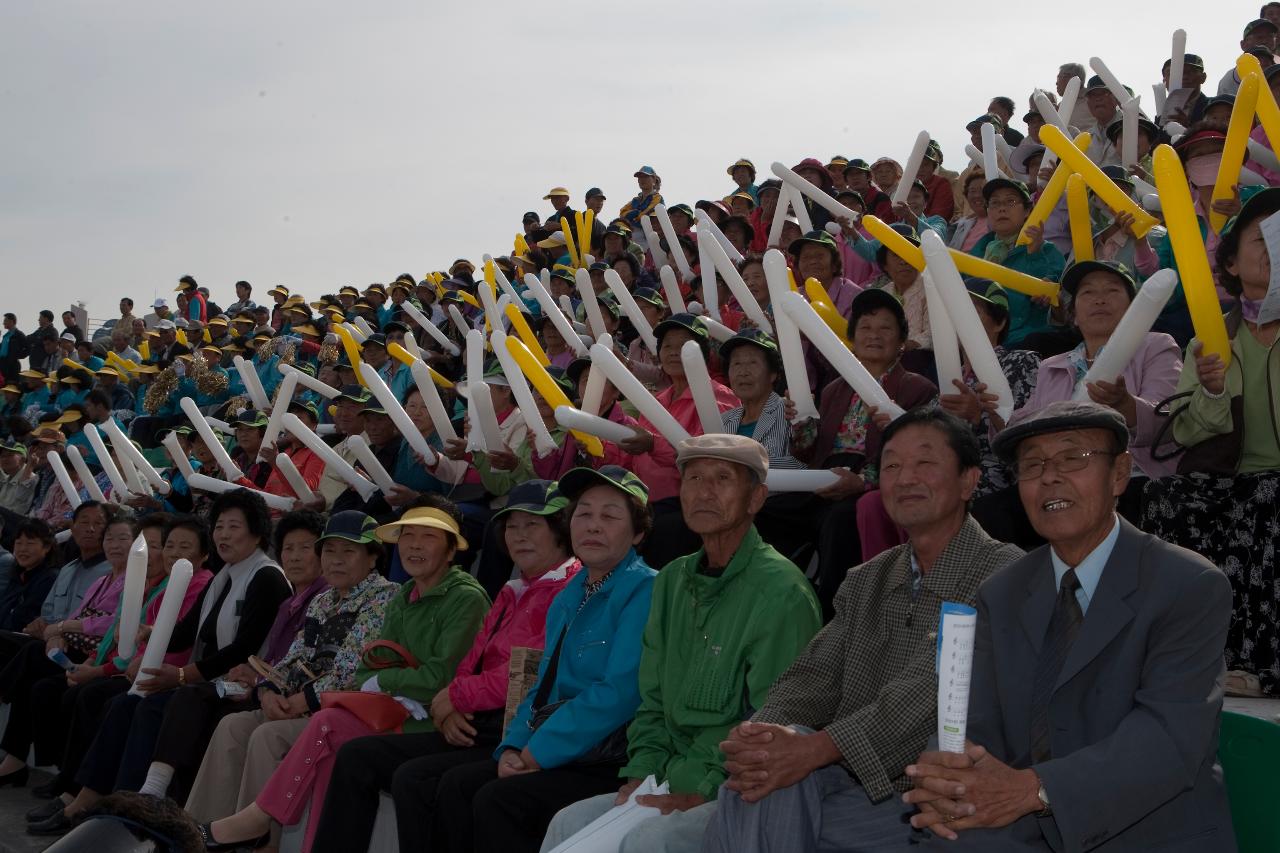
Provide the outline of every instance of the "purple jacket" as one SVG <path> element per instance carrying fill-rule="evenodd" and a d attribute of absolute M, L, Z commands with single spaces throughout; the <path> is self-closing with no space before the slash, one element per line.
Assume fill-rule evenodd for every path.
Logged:
<path fill-rule="evenodd" d="M 1164 333 L 1150 332 L 1122 374 L 1127 388 L 1136 400 L 1136 423 L 1131 429 L 1130 451 L 1142 472 L 1153 479 L 1176 472 L 1177 458 L 1158 462 L 1152 459 L 1151 449 L 1161 422 L 1153 412 L 1157 404 L 1175 393 L 1182 366 L 1181 352 L 1172 337 Z M 1069 351 L 1043 360 L 1040 365 L 1033 393 L 1023 408 L 1021 418 L 1053 402 L 1071 399 L 1077 385 Z"/>
<path fill-rule="evenodd" d="M 267 662 L 274 664 L 283 659 L 288 652 L 295 637 L 301 629 L 311 600 L 318 594 L 330 587 L 323 577 L 319 577 L 304 590 L 295 591 L 295 594 L 282 602 L 267 638 L 264 657 Z"/>

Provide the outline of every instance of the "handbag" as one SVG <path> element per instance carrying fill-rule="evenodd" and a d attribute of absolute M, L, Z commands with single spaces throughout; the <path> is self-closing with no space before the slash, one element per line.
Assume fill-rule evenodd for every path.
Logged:
<path fill-rule="evenodd" d="M 410 716 L 408 710 L 389 694 L 378 692 L 344 691 L 327 691 L 320 694 L 321 709 L 335 708 L 345 710 L 355 716 L 375 733 L 391 732 L 400 733 L 405 720 Z"/>
<path fill-rule="evenodd" d="M 550 661 L 531 705 L 532 713 L 528 725 L 531 731 L 535 731 L 549 719 L 559 707 L 571 700 L 563 700 L 547 705 L 551 687 L 557 675 L 559 660 L 568 626 L 566 624 L 558 639 Z M 621 725 L 569 764 L 579 766 L 591 766 L 615 764 L 623 765 L 627 758 L 627 730 L 629 723 Z"/>
<path fill-rule="evenodd" d="M 400 733 L 410 711 L 388 693 L 359 691 L 324 691 L 319 696 L 322 709 L 339 708 L 352 714 L 377 734 L 388 731 Z M 419 663 L 415 656 L 403 646 L 392 641 L 381 639 L 368 643 L 362 651 L 362 664 L 372 670 L 380 670 L 400 668 L 417 668 Z"/>

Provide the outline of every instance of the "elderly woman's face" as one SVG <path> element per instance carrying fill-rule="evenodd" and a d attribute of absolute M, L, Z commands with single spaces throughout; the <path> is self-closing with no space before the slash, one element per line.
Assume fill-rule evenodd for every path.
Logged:
<path fill-rule="evenodd" d="M 104 555 L 115 570 L 123 570 L 127 562 L 129 551 L 134 539 L 131 525 L 126 522 L 118 522 L 107 527 L 104 533 L 102 545 Z"/>
<path fill-rule="evenodd" d="M 229 508 L 220 513 L 213 528 L 212 537 L 219 556 L 228 564 L 238 563 L 250 556 L 259 546 L 259 536 L 251 531 L 248 520 L 243 511 L 238 508 Z"/>
<path fill-rule="evenodd" d="M 443 530 L 417 525 L 408 525 L 403 527 L 396 543 L 402 564 L 408 574 L 418 583 L 433 583 L 448 571 L 455 552 L 450 535 Z"/>
<path fill-rule="evenodd" d="M 633 546 L 638 545 L 642 537 L 635 529 L 631 513 L 630 498 L 618 488 L 602 484 L 586 490 L 579 498 L 570 525 L 574 553 L 588 569 L 600 573 L 609 571 L 622 560 Z"/>
<path fill-rule="evenodd" d="M 736 347 L 731 353 L 726 371 L 730 387 L 743 403 L 759 401 L 767 398 L 773 389 L 777 376 L 770 368 L 765 351 L 756 346 L 743 344 Z"/>
<path fill-rule="evenodd" d="M 295 592 L 304 590 L 311 585 L 321 573 L 321 561 L 314 545 L 319 536 L 312 530 L 299 528 L 289 531 L 282 540 L 278 557 L 281 567 Z"/>
<path fill-rule="evenodd" d="M 683 378 L 685 374 L 681 354 L 683 346 L 686 342 L 696 340 L 693 334 L 684 329 L 673 329 L 666 332 L 660 341 L 658 355 L 660 364 L 664 373 L 673 378 Z"/>
<path fill-rule="evenodd" d="M 341 595 L 348 593 L 371 573 L 377 564 L 377 555 L 363 544 L 337 538 L 330 538 L 323 541 L 320 554 L 321 571 L 327 583 Z"/>
<path fill-rule="evenodd" d="M 853 352 L 864 363 L 883 365 L 891 364 L 899 355 L 903 342 L 899 325 L 896 317 L 888 308 L 881 308 L 858 317 L 853 330 Z"/>
<path fill-rule="evenodd" d="M 875 164 L 871 170 L 872 177 L 877 185 L 883 188 L 895 185 L 898 181 L 899 175 L 897 168 L 891 163 L 885 163 Z"/>
<path fill-rule="evenodd" d="M 185 528 L 173 528 L 164 539 L 163 544 L 160 548 L 164 574 L 170 573 L 174 565 L 178 560 L 183 559 L 190 561 L 194 569 L 198 570 L 206 562 L 208 555 L 204 552 L 199 535 L 195 531 Z"/>
<path fill-rule="evenodd" d="M 29 570 L 44 563 L 51 549 L 42 539 L 33 536 L 19 535 L 15 541 L 12 553 L 18 566 L 25 570 Z"/>
<path fill-rule="evenodd" d="M 1240 234 L 1238 248 L 1234 258 L 1226 264 L 1226 270 L 1239 278 L 1247 296 L 1254 299 L 1263 298 L 1268 289 L 1271 275 L 1271 262 L 1261 230 L 1261 225 L 1264 217 L 1258 217 L 1247 224 Z"/>
<path fill-rule="evenodd" d="M 797 256 L 796 264 L 799 281 L 804 281 L 813 277 L 825 285 L 831 281 L 835 274 L 835 262 L 832 252 L 823 246 L 805 242 Z"/>
<path fill-rule="evenodd" d="M 1110 337 L 1131 302 L 1127 287 L 1115 274 L 1099 271 L 1087 274 L 1078 286 L 1072 307 L 1075 323 L 1085 338 Z"/>
<path fill-rule="evenodd" d="M 554 532 L 545 517 L 528 512 L 512 511 L 506 518 L 504 529 L 504 544 L 516 568 L 526 577 L 534 577 L 563 563 L 568 557 L 565 548 L 558 542 Z"/>
<path fill-rule="evenodd" d="M 752 295 L 762 307 L 768 306 L 770 302 L 767 281 L 762 263 L 751 263 L 744 268 L 741 273 L 744 282 Z"/>

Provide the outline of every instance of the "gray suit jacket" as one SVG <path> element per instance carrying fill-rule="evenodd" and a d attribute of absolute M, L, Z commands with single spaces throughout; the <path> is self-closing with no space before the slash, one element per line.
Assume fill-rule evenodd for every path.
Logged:
<path fill-rule="evenodd" d="M 1205 558 L 1144 533 L 1121 519 L 1121 531 L 1092 598 L 1084 622 L 1060 674 L 1050 706 L 1053 758 L 1036 766 L 1053 808 L 1052 818 L 1026 816 L 1005 831 L 1028 841 L 1039 835 L 1055 851 L 1236 851 L 1236 846 L 1217 751 L 1225 671 L 1223 651 L 1230 618 L 1232 593 L 1226 576 Z M 1038 657 L 1055 604 L 1056 590 L 1048 546 L 1042 547 L 989 578 L 978 592 L 979 614 L 967 736 L 1016 768 L 1030 767 L 1031 694 Z"/>

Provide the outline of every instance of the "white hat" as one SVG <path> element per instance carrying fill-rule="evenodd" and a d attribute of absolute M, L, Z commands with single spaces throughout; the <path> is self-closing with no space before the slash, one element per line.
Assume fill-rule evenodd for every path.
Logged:
<path fill-rule="evenodd" d="M 173 330 L 176 328 L 175 324 L 172 320 L 164 319 L 156 322 L 156 330 Z"/>
<path fill-rule="evenodd" d="M 60 336 L 60 340 L 65 341 L 73 342 L 74 343 L 77 339 L 73 333 L 69 332 L 65 332 Z"/>
<path fill-rule="evenodd" d="M 155 309 L 167 307 L 167 303 L 165 299 L 161 298 L 157 298 L 152 304 L 152 308 Z"/>

